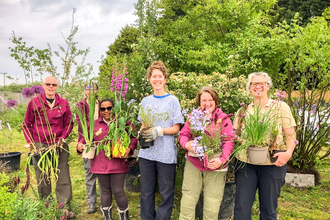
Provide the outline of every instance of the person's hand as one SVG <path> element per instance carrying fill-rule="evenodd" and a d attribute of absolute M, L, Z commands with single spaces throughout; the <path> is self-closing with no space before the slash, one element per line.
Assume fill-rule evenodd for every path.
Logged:
<path fill-rule="evenodd" d="M 273 157 L 276 158 L 277 156 L 277 160 L 274 162 L 276 163 L 272 163 L 276 166 L 281 167 L 285 165 L 290 158 L 291 158 L 292 154 L 286 151 L 284 152 L 279 152 L 274 154 Z"/>
<path fill-rule="evenodd" d="M 189 151 L 195 153 L 195 152 L 192 145 L 193 141 L 192 139 L 191 141 L 189 141 L 185 144 L 184 148 Z"/>
<path fill-rule="evenodd" d="M 58 143 L 59 146 L 63 146 L 64 140 L 62 137 L 60 137 Z"/>
<path fill-rule="evenodd" d="M 142 137 L 147 140 L 144 141 L 146 142 L 150 142 L 154 140 L 158 137 L 164 136 L 163 135 L 163 131 L 161 127 L 159 125 L 158 127 L 154 127 L 147 129 L 144 130 L 144 128 L 141 132 Z"/>
<path fill-rule="evenodd" d="M 82 152 L 86 149 L 85 148 L 84 144 L 80 143 L 78 143 L 77 148 L 77 150 L 80 152 Z"/>
<path fill-rule="evenodd" d="M 127 158 L 131 150 L 132 149 L 128 148 L 125 153 L 124 156 L 124 158 Z"/>
<path fill-rule="evenodd" d="M 215 158 L 211 159 L 208 163 L 207 169 L 208 168 L 214 170 L 220 168 L 223 163 L 221 162 L 220 158 Z"/>
<path fill-rule="evenodd" d="M 29 147 L 30 151 L 33 151 L 35 148 L 33 144 L 31 143 L 30 142 Z"/>

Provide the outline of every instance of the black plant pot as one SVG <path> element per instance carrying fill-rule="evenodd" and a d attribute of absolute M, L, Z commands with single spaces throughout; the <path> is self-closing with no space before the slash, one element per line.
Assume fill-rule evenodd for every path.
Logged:
<path fill-rule="evenodd" d="M 272 150 L 270 154 L 270 159 L 271 163 L 275 163 L 277 159 L 277 157 L 274 158 L 273 155 L 276 153 L 280 152 L 284 152 L 287 150 Z"/>
<path fill-rule="evenodd" d="M 0 154 L 0 158 L 1 164 L 7 164 L 5 165 L 9 172 L 19 170 L 20 166 L 20 162 L 21 154 L 23 153 L 19 152 L 9 152 L 8 154 L 6 153 L 2 153 Z"/>
<path fill-rule="evenodd" d="M 139 166 L 139 161 L 134 157 L 130 157 L 128 158 L 129 168 L 129 172 L 126 173 L 125 184 L 125 188 L 127 191 L 134 192 L 140 192 L 140 181 L 139 177 L 140 173 Z"/>
<path fill-rule="evenodd" d="M 233 215 L 235 202 L 235 198 L 236 186 L 234 181 L 229 181 L 225 183 L 224 193 L 223 196 L 218 217 L 218 220 L 230 220 Z M 201 193 L 199 200 L 196 206 L 196 211 L 195 213 L 197 219 L 197 217 L 201 220 L 203 219 L 203 193 Z"/>
<path fill-rule="evenodd" d="M 139 136 L 139 144 L 142 149 L 145 149 L 150 147 L 154 145 L 154 141 L 148 142 L 144 141 L 147 139 L 145 139 L 141 136 L 143 135 Z"/>

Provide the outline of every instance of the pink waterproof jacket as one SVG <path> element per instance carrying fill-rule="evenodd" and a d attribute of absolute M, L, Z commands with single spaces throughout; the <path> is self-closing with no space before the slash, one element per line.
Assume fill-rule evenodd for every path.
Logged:
<path fill-rule="evenodd" d="M 222 140 L 223 144 L 222 147 L 223 151 L 220 157 L 220 159 L 225 165 L 220 167 L 222 169 L 226 167 L 227 167 L 227 162 L 229 161 L 229 157 L 232 152 L 234 148 L 234 134 L 232 124 L 230 118 L 227 114 L 223 113 L 221 109 L 219 108 L 218 108 L 213 111 L 211 118 L 211 123 L 216 123 L 221 117 L 222 121 L 221 128 L 222 126 L 221 134 L 226 137 Z M 179 137 L 179 142 L 183 149 L 186 150 L 184 146 L 189 141 L 194 139 L 193 135 L 191 134 L 190 125 L 189 121 L 187 121 L 184 126 L 180 132 Z M 197 157 L 194 157 L 188 156 L 188 152 L 187 150 L 186 156 L 189 161 L 198 169 L 202 171 L 212 171 L 204 166 L 204 162 Z"/>
<path fill-rule="evenodd" d="M 100 151 L 91 161 L 91 167 L 90 172 L 98 174 L 120 173 L 124 173 L 129 171 L 128 163 L 126 159 L 112 158 L 110 161 L 106 156 L 104 150 L 100 150 Z M 93 141 L 98 142 L 102 141 L 106 135 L 107 137 L 109 132 L 109 126 L 102 120 L 104 119 L 100 117 L 99 119 L 95 120 L 94 134 L 94 138 Z M 132 155 L 137 145 L 137 138 L 131 136 L 131 141 L 129 145 L 129 147 L 131 150 L 130 155 Z M 137 133 L 136 129 L 133 124 L 127 122 L 126 126 L 132 126 L 132 127 Z"/>
<path fill-rule="evenodd" d="M 86 117 L 86 120 L 88 128 L 89 130 L 89 106 L 87 102 L 86 98 L 77 103 L 77 110 L 81 110 L 82 114 Z M 78 126 L 78 143 L 86 144 L 83 134 L 81 124 L 78 114 L 76 112 L 76 119 Z M 81 154 L 81 152 L 77 150 L 77 153 Z M 100 109 L 98 115 L 100 116 Z M 100 103 L 99 101 L 98 103 Z"/>
<path fill-rule="evenodd" d="M 48 105 L 45 94 L 41 94 L 32 99 L 29 103 L 26 112 L 23 124 L 23 130 L 27 143 L 39 142 L 43 143 L 52 144 L 57 143 L 60 137 L 66 139 L 69 135 L 73 127 L 73 123 L 72 116 L 69 104 L 66 100 L 62 98 L 57 94 L 55 94 L 54 107 L 52 108 Z"/>

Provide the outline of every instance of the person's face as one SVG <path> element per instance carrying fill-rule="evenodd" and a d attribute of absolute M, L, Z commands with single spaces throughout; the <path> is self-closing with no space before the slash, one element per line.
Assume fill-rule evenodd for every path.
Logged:
<path fill-rule="evenodd" d="M 162 72 L 158 69 L 154 69 L 151 74 L 151 78 L 150 76 L 149 81 L 155 91 L 158 90 L 164 90 L 165 85 L 166 81 L 165 77 Z"/>
<path fill-rule="evenodd" d="M 102 101 L 100 109 L 101 115 L 106 121 L 110 121 L 110 115 L 112 107 L 113 107 L 111 102 L 107 101 L 103 102 Z"/>
<path fill-rule="evenodd" d="M 98 90 L 95 85 L 94 88 L 93 88 L 88 85 L 85 87 L 85 93 L 88 99 L 89 95 L 89 93 L 92 92 L 94 92 L 94 94 L 97 94 Z"/>
<path fill-rule="evenodd" d="M 58 89 L 58 85 L 56 79 L 54 78 L 48 77 L 50 78 L 46 78 L 45 81 L 42 85 L 43 89 L 44 87 L 46 97 L 54 97 L 57 89 Z"/>
<path fill-rule="evenodd" d="M 253 77 L 250 84 L 250 91 L 253 97 L 256 98 L 263 98 L 267 97 L 267 94 L 270 88 L 267 82 L 267 80 L 265 76 L 259 75 L 257 75 Z"/>
<path fill-rule="evenodd" d="M 210 113 L 212 113 L 215 108 L 215 102 L 213 98 L 210 93 L 206 92 L 203 92 L 200 97 L 200 108 L 203 109 L 204 109 Z"/>

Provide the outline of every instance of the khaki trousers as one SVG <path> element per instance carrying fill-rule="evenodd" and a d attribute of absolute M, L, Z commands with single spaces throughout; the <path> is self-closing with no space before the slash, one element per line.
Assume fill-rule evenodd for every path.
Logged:
<path fill-rule="evenodd" d="M 65 142 L 63 147 L 67 150 L 58 150 L 59 157 L 58 172 L 57 170 L 58 179 L 56 183 L 56 195 L 58 203 L 62 203 L 67 204 L 72 200 L 72 186 L 70 176 L 68 160 L 69 156 L 68 150 L 68 146 Z M 33 157 L 33 162 L 37 180 L 38 186 L 38 193 L 41 198 L 45 198 L 50 195 L 52 190 L 51 188 L 50 173 L 48 175 L 49 179 L 45 173 L 42 177 L 41 172 L 37 165 L 37 161 L 36 157 Z M 48 144 L 36 142 L 35 145 L 37 149 L 43 148 L 47 148 Z"/>
<path fill-rule="evenodd" d="M 201 191 L 203 190 L 204 196 L 203 220 L 214 220 L 218 218 L 219 211 L 223 195 L 225 184 L 225 180 L 226 172 L 208 171 L 200 171 L 187 160 L 186 160 L 182 190 L 182 194 L 180 215 L 179 220 L 195 220 L 195 211 L 196 205 L 199 199 Z"/>

